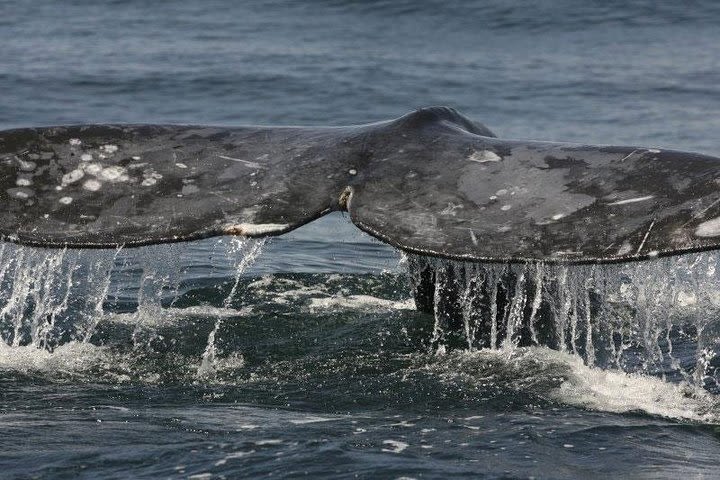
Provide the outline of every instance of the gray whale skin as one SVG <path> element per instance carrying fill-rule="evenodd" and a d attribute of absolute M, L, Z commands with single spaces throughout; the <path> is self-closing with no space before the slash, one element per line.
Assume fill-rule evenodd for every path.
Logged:
<path fill-rule="evenodd" d="M 352 222 L 363 231 L 406 252 L 465 261 L 498 262 L 599 263 L 637 260 L 720 247 L 720 157 L 654 148 L 590 145 L 499 139 L 487 128 L 444 106 L 419 109 L 394 120 L 348 127 L 217 127 L 178 125 L 88 125 L 16 129 L 0 132 L 0 237 L 6 241 L 42 247 L 98 248 L 129 247 L 223 235 L 262 236 L 283 234 L 332 211 L 348 211 Z"/>

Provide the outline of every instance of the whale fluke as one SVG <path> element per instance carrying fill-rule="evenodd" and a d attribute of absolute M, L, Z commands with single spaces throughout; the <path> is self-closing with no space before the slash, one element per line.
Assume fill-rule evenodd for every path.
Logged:
<path fill-rule="evenodd" d="M 385 242 L 412 253 L 471 261 L 532 261 L 572 263 L 629 261 L 720 247 L 720 158 L 693 153 L 638 147 L 600 146 L 499 139 L 483 125 L 470 120 L 450 108 L 432 107 L 416 111 L 394 120 L 349 127 L 221 127 L 162 125 L 94 125 L 17 129 L 0 132 L 0 236 L 7 241 L 43 247 L 106 248 L 183 241 L 221 235 L 264 236 L 282 234 L 332 211 L 347 210 L 356 226 Z"/>

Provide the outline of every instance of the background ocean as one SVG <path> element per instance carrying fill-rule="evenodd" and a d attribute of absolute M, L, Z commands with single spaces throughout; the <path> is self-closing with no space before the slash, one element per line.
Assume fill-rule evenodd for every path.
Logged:
<path fill-rule="evenodd" d="M 716 375 L 710 370 L 701 382 L 652 367 L 640 361 L 609 369 L 589 367 L 576 355 L 538 347 L 437 353 L 430 346 L 433 318 L 413 310 L 404 260 L 398 252 L 360 233 L 339 214 L 266 242 L 223 239 L 115 252 L 49 252 L 0 244 L 0 478 L 237 478 L 241 477 L 476 478 L 716 478 L 720 464 L 720 409 Z M 450 105 L 504 137 L 666 147 L 720 155 L 720 2 L 708 1 L 396 1 L 90 1 L 0 0 L 0 128 L 95 122 L 332 125 L 357 124 L 393 118 L 425 105 Z M 692 366 L 700 354 L 712 365 L 718 319 L 710 301 L 698 314 L 712 336 L 709 349 L 698 352 L 691 334 L 675 340 L 678 361 Z M 706 293 L 720 290 L 714 268 L 716 256 L 680 264 L 707 265 L 707 276 L 695 281 Z M 656 284 L 681 265 L 666 260 L 639 277 Z M 651 312 L 647 325 L 683 317 L 676 302 Z"/>

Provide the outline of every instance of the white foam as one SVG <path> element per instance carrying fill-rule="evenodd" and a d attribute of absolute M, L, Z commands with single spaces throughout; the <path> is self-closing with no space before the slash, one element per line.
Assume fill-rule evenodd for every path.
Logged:
<path fill-rule="evenodd" d="M 109 313 L 102 316 L 101 320 L 123 325 L 164 326 L 176 325 L 181 321 L 190 317 L 225 318 L 229 318 L 247 315 L 252 311 L 252 307 L 244 307 L 239 310 L 230 308 L 216 307 L 205 305 L 201 305 L 184 308 L 163 308 L 158 305 L 148 304 L 143 305 L 134 312 L 128 313 Z"/>
<path fill-rule="evenodd" d="M 720 422 L 720 402 L 702 388 L 685 384 L 674 384 L 646 375 L 623 372 L 619 370 L 588 367 L 579 356 L 542 347 L 455 352 L 437 357 L 436 363 L 425 368 L 437 373 L 444 380 L 485 383 L 489 381 L 512 384 L 524 383 L 534 394 L 543 396 L 554 401 L 591 410 L 617 413 L 640 412 L 677 420 L 710 423 Z M 559 386 L 550 381 L 554 378 L 563 378 Z M 521 375 L 528 375 L 528 380 L 523 379 Z"/>
<path fill-rule="evenodd" d="M 350 295 L 348 296 L 333 296 L 322 298 L 311 298 L 309 306 L 312 309 L 328 309 L 375 310 L 380 309 L 387 310 L 414 310 L 415 306 L 413 300 L 409 299 L 398 301 L 380 298 L 368 295 Z"/>
<path fill-rule="evenodd" d="M 565 403 L 590 409 L 618 413 L 640 411 L 663 417 L 707 423 L 717 423 L 720 419 L 720 406 L 712 395 L 698 387 L 682 384 L 673 384 L 651 376 L 627 373 L 616 370 L 607 370 L 586 367 L 578 357 L 548 350 L 545 354 L 562 360 L 570 368 L 568 377 L 553 394 L 554 398 Z"/>
<path fill-rule="evenodd" d="M 302 418 L 294 419 L 289 420 L 289 423 L 296 425 L 300 425 L 307 424 L 328 422 L 333 421 L 337 421 L 339 418 L 322 417 L 310 415 Z"/>
<path fill-rule="evenodd" d="M 108 351 L 104 348 L 81 342 L 70 342 L 60 346 L 51 352 L 32 345 L 24 346 L 10 346 L 0 340 L 0 369 L 6 369 L 25 373 L 34 372 L 41 372 L 54 374 L 74 374 L 94 371 L 99 364 L 107 364 L 109 360 Z"/>
<path fill-rule="evenodd" d="M 395 453 L 400 453 L 406 449 L 409 445 L 405 442 L 394 440 L 385 440 L 381 443 L 388 446 L 387 448 L 383 448 L 382 451 L 386 452 Z"/>

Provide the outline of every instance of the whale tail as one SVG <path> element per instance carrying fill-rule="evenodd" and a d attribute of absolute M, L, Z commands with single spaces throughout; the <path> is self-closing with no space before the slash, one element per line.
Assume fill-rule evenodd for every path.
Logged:
<path fill-rule="evenodd" d="M 285 233 L 332 211 L 347 210 L 357 227 L 406 252 L 469 261 L 576 263 L 628 261 L 720 247 L 720 158 L 699 154 L 650 148 L 598 146 L 498 139 L 488 128 L 442 106 L 418 110 L 395 120 L 348 127 L 220 127 L 161 125 L 94 125 L 19 129 L 0 132 L 0 235 L 6 241 L 45 247 L 106 248 L 191 240 L 220 235 L 265 236 Z"/>

